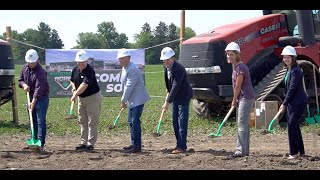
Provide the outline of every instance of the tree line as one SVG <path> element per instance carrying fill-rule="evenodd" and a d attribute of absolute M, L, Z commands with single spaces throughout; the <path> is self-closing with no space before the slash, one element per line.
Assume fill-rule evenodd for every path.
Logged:
<path fill-rule="evenodd" d="M 97 33 L 87 32 L 82 32 L 78 34 L 76 41 L 77 45 L 71 49 L 111 49 L 130 48 L 135 49 L 151 47 L 157 45 L 178 39 L 180 36 L 180 28 L 172 23 L 169 25 L 161 21 L 152 31 L 150 24 L 146 23 L 141 27 L 141 32 L 134 34 L 134 43 L 129 43 L 127 35 L 124 33 L 119 33 L 116 29 L 112 21 L 106 22 L 106 21 L 97 25 Z M 16 30 L 13 30 L 11 35 L 13 39 L 47 49 L 63 49 L 64 45 L 62 40 L 59 36 L 57 30 L 53 29 L 47 24 L 41 21 L 37 29 L 32 29 L 30 28 L 19 34 Z M 164 46 L 169 46 L 175 50 L 178 59 L 179 53 L 179 40 L 173 43 L 148 49 L 145 50 L 145 56 L 146 64 L 157 64 L 161 63 L 159 59 L 161 50 Z M 31 47 L 27 45 L 15 42 L 14 41 L 12 46 L 13 54 L 13 59 L 24 59 L 25 53 Z M 185 28 L 185 39 L 188 39 L 196 35 L 195 31 L 188 27 Z M 45 51 L 38 50 L 40 58 L 43 62 L 45 58 Z M 6 38 L 5 31 L 0 37 L 2 39 Z"/>

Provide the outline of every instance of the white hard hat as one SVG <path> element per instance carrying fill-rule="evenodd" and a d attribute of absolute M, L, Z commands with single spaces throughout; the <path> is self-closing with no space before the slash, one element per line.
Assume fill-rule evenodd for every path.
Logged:
<path fill-rule="evenodd" d="M 33 49 L 29 49 L 26 53 L 25 58 L 26 62 L 31 63 L 33 63 L 37 61 L 39 57 L 37 51 L 36 51 Z"/>
<path fill-rule="evenodd" d="M 89 57 L 86 51 L 85 50 L 81 50 L 77 52 L 75 59 L 76 62 L 83 62 L 88 60 L 89 58 Z"/>
<path fill-rule="evenodd" d="M 281 54 L 282 56 L 285 55 L 295 56 L 296 57 L 297 56 L 296 51 L 292 46 L 286 46 L 283 50 Z"/>
<path fill-rule="evenodd" d="M 234 50 L 240 53 L 240 48 L 238 44 L 234 42 L 231 42 L 226 46 L 225 51 L 232 50 Z"/>
<path fill-rule="evenodd" d="M 120 49 L 119 51 L 118 49 L 117 59 L 128 56 L 131 56 L 130 52 L 126 49 Z"/>
<path fill-rule="evenodd" d="M 172 48 L 168 47 L 166 47 L 162 49 L 161 54 L 160 60 L 166 60 L 174 56 L 175 54 L 175 53 Z"/>

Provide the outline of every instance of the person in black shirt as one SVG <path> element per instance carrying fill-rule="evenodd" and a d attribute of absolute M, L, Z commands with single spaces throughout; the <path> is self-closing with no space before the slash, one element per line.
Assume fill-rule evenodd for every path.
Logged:
<path fill-rule="evenodd" d="M 86 51 L 82 50 L 76 53 L 75 61 L 77 62 L 77 66 L 73 68 L 70 81 L 72 87 L 73 95 L 71 98 L 71 101 L 75 101 L 78 96 L 78 109 L 79 119 L 81 130 L 81 142 L 77 147 L 76 145 L 76 150 L 93 150 L 95 144 L 97 140 L 98 132 L 98 124 L 101 111 L 101 106 L 102 96 L 96 78 L 94 69 L 88 64 L 89 57 Z"/>

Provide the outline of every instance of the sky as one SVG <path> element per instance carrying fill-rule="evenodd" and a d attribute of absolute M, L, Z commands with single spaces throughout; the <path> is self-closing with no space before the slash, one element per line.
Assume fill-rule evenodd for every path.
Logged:
<path fill-rule="evenodd" d="M 4 33 L 6 30 L 6 26 L 11 26 L 11 30 L 16 30 L 20 33 L 24 32 L 27 28 L 36 29 L 41 22 L 48 24 L 51 28 L 57 30 L 60 38 L 63 42 L 66 50 L 75 47 L 78 34 L 82 32 L 97 32 L 97 25 L 105 21 L 112 21 L 118 33 L 124 33 L 127 35 L 129 42 L 134 42 L 134 34 L 139 33 L 144 23 L 149 23 L 152 30 L 162 21 L 168 25 L 173 23 L 180 28 L 181 10 L 0 10 L 0 34 Z M 216 27 L 241 20 L 263 15 L 262 14 L 262 10 L 185 10 L 185 26 L 190 27 L 198 34 L 206 32 Z"/>

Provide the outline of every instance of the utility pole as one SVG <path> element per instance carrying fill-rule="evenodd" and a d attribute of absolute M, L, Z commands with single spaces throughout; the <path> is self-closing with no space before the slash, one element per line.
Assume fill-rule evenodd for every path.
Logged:
<path fill-rule="evenodd" d="M 15 76 L 14 77 L 12 84 L 13 95 L 12 100 L 12 107 L 13 119 L 13 123 L 16 125 L 18 125 L 19 120 L 18 119 L 17 101 L 16 93 Z M 10 42 L 11 50 L 12 52 L 12 44 L 11 31 L 12 33 L 11 28 L 11 26 L 7 26 L 6 29 L 6 39 L 9 44 Z"/>
<path fill-rule="evenodd" d="M 182 43 L 185 37 L 185 10 L 181 10 L 181 15 L 180 30 L 180 48 L 181 50 Z"/>

